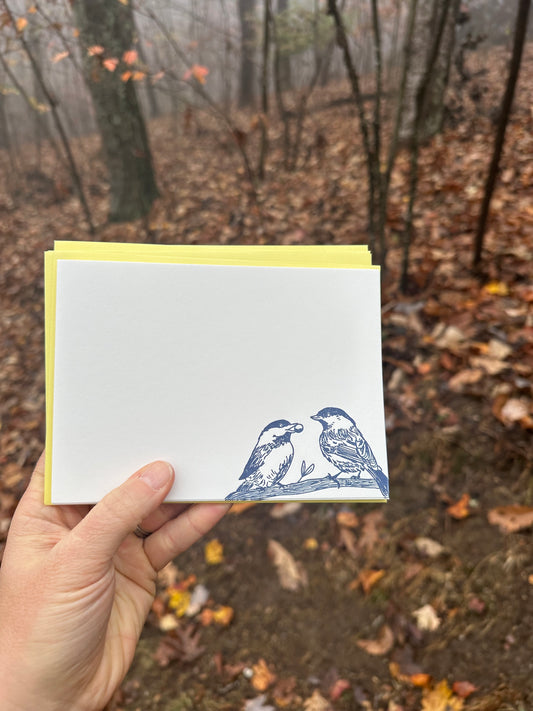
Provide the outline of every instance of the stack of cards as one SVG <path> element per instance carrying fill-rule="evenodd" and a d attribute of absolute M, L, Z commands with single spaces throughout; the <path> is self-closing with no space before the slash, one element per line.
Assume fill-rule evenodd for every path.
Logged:
<path fill-rule="evenodd" d="M 45 502 L 55 504 L 95 502 L 139 468 L 154 459 L 167 459 L 176 469 L 176 480 L 168 501 L 387 500 L 388 484 L 382 381 L 380 299 L 380 274 L 365 246 L 185 246 L 60 242 L 45 257 L 47 434 Z"/>

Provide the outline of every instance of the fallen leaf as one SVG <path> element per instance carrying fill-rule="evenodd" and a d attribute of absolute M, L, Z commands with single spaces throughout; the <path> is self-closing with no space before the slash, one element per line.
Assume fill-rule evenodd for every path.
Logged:
<path fill-rule="evenodd" d="M 357 558 L 359 555 L 359 549 L 357 541 L 357 537 L 353 531 L 347 528 L 342 526 L 339 530 L 339 546 L 344 546 L 353 558 Z"/>
<path fill-rule="evenodd" d="M 193 590 L 190 596 L 189 604 L 185 614 L 190 617 L 195 616 L 206 604 L 209 598 L 209 591 L 204 585 L 198 584 Z"/>
<path fill-rule="evenodd" d="M 533 524 L 533 507 L 517 505 L 510 505 L 493 508 L 488 513 L 488 521 L 493 525 L 498 525 L 500 529 L 503 533 L 511 533 L 531 527 Z"/>
<path fill-rule="evenodd" d="M 253 699 L 246 700 L 244 707 L 244 711 L 276 711 L 274 706 L 269 705 L 265 703 L 267 696 L 263 694 Z"/>
<path fill-rule="evenodd" d="M 252 507 L 256 506 L 258 502 L 240 502 L 232 504 L 229 513 L 234 514 L 240 514 Z"/>
<path fill-rule="evenodd" d="M 422 700 L 422 711 L 462 711 L 464 704 L 463 700 L 454 696 L 446 681 L 442 680 L 434 689 L 424 689 Z"/>
<path fill-rule="evenodd" d="M 169 632 L 176 629 L 179 625 L 178 619 L 175 615 L 171 613 L 167 613 L 160 618 L 158 624 L 160 630 L 164 632 Z"/>
<path fill-rule="evenodd" d="M 391 629 L 388 625 L 383 625 L 379 632 L 378 636 L 375 640 L 365 639 L 357 640 L 357 645 L 369 654 L 374 655 L 385 655 L 391 650 L 394 643 L 394 635 Z"/>
<path fill-rule="evenodd" d="M 411 675 L 410 675 L 409 679 L 411 683 L 415 686 L 419 688 L 427 688 L 431 683 L 432 678 L 430 674 L 424 673 L 416 673 Z"/>
<path fill-rule="evenodd" d="M 307 586 L 308 582 L 307 574 L 301 563 L 297 562 L 293 557 L 281 544 L 271 538 L 268 543 L 267 552 L 275 566 L 276 566 L 281 587 L 287 590 L 296 591 L 301 587 Z"/>
<path fill-rule="evenodd" d="M 193 624 L 182 629 L 180 628 L 162 638 L 156 651 L 154 654 L 154 658 L 160 666 L 165 667 L 169 665 L 171 661 L 178 660 L 184 663 L 190 663 L 196 660 L 205 651 L 205 647 L 199 645 L 201 630 L 195 632 Z"/>
<path fill-rule="evenodd" d="M 417 627 L 422 630 L 433 631 L 437 629 L 440 625 L 440 620 L 434 608 L 430 604 L 426 604 L 412 613 L 416 620 Z"/>
<path fill-rule="evenodd" d="M 213 621 L 217 624 L 221 626 L 228 626 L 231 622 L 234 616 L 234 611 L 232 607 L 228 606 L 219 606 L 213 610 Z"/>
<path fill-rule="evenodd" d="M 452 689 L 455 694 L 461 698 L 466 698 L 476 691 L 477 687 L 471 683 L 467 681 L 455 681 L 453 684 Z"/>
<path fill-rule="evenodd" d="M 224 560 L 224 551 L 223 546 L 219 540 L 215 538 L 205 544 L 204 550 L 205 560 L 209 565 L 216 565 L 222 563 Z"/>
<path fill-rule="evenodd" d="M 184 616 L 190 604 L 191 594 L 188 590 L 172 588 L 169 597 L 168 607 L 173 610 L 176 616 L 180 617 Z"/>
<path fill-rule="evenodd" d="M 19 17 L 16 21 L 16 28 L 18 33 L 22 33 L 28 24 L 28 20 L 24 17 Z"/>
<path fill-rule="evenodd" d="M 285 503 L 280 503 L 274 504 L 271 508 L 270 513 L 271 517 L 278 519 L 283 518 L 290 515 L 295 513 L 302 508 L 302 502 L 287 502 Z"/>
<path fill-rule="evenodd" d="M 344 679 L 337 679 L 330 689 L 329 694 L 330 699 L 334 702 L 338 700 L 343 693 L 351 688 L 351 684 L 348 680 Z"/>
<path fill-rule="evenodd" d="M 298 704 L 301 705 L 301 698 L 295 694 L 295 690 L 297 683 L 297 679 L 293 676 L 279 680 L 272 691 L 272 696 L 276 704 L 280 708 L 284 708 Z"/>
<path fill-rule="evenodd" d="M 464 493 L 458 501 L 451 505 L 447 507 L 446 511 L 449 515 L 458 520 L 463 519 L 467 517 L 471 514 L 470 503 L 470 497 L 468 493 Z"/>
<path fill-rule="evenodd" d="M 442 554 L 445 549 L 443 545 L 436 541 L 432 539 L 425 537 L 419 537 L 414 540 L 414 545 L 418 552 L 430 558 L 435 558 Z"/>
<path fill-rule="evenodd" d="M 498 281 L 492 281 L 484 286 L 484 291 L 489 294 L 493 295 L 502 296 L 506 296 L 510 293 L 508 287 L 504 282 Z"/>
<path fill-rule="evenodd" d="M 305 711 L 333 711 L 333 708 L 329 702 L 322 696 L 318 690 L 315 690 L 311 697 L 310 697 L 304 701 L 304 707 Z"/>
<path fill-rule="evenodd" d="M 366 596 L 370 591 L 385 574 L 385 570 L 366 569 L 360 570 L 360 572 L 356 581 L 359 585 L 360 584 Z"/>
<path fill-rule="evenodd" d="M 380 509 L 369 513 L 364 516 L 361 534 L 358 543 L 358 547 L 363 551 L 373 549 L 379 540 L 379 528 L 383 525 L 384 519 L 384 514 Z"/>
<path fill-rule="evenodd" d="M 338 525 L 350 528 L 355 528 L 359 525 L 359 521 L 357 515 L 352 511 L 338 511 L 336 518 Z"/>
<path fill-rule="evenodd" d="M 459 393 L 463 391 L 465 386 L 477 383 L 482 378 L 484 374 L 483 370 L 479 369 L 465 369 L 452 376 L 448 382 L 449 388 L 454 392 Z"/>
<path fill-rule="evenodd" d="M 254 689 L 262 692 L 267 690 L 276 680 L 276 676 L 269 668 L 264 659 L 260 659 L 256 664 L 252 666 L 253 674 L 251 681 L 251 683 Z"/>
<path fill-rule="evenodd" d="M 306 538 L 303 544 L 304 549 L 310 551 L 318 550 L 319 544 L 316 538 Z"/>
<path fill-rule="evenodd" d="M 501 419 L 505 424 L 509 423 L 510 424 L 519 421 L 528 416 L 530 408 L 528 403 L 525 399 L 509 398 L 503 406 L 500 412 Z"/>

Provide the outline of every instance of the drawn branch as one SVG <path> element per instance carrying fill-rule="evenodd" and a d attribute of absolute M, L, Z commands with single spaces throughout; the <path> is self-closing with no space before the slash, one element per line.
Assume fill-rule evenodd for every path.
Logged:
<path fill-rule="evenodd" d="M 329 477 L 322 477 L 284 485 L 280 484 L 243 491 L 236 490 L 226 497 L 226 501 L 243 501 L 262 500 L 274 497 L 283 497 L 288 498 L 293 496 L 331 488 L 335 489 L 346 487 L 354 487 L 368 489 L 378 489 L 377 485 L 373 479 L 360 479 L 356 477 L 333 479 Z"/>

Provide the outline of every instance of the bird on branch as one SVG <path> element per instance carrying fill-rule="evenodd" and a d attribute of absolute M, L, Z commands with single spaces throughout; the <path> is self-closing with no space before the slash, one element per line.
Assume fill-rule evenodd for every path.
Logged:
<path fill-rule="evenodd" d="M 354 474 L 359 478 L 362 471 L 366 471 L 373 478 L 384 497 L 388 499 L 389 491 L 388 479 L 377 462 L 371 448 L 351 417 L 343 409 L 332 407 L 322 409 L 310 418 L 321 423 L 323 429 L 320 435 L 319 442 L 321 450 L 325 458 L 340 471 L 330 477 L 336 480 L 341 474 Z"/>

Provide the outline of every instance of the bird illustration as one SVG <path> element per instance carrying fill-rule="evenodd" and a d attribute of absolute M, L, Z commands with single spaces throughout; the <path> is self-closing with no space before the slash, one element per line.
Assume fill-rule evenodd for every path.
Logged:
<path fill-rule="evenodd" d="M 273 486 L 282 480 L 290 468 L 294 454 L 294 450 L 291 440 L 291 434 L 303 432 L 303 426 L 298 423 L 292 423 L 284 419 L 271 422 L 263 429 L 252 452 L 240 478 L 243 482 L 237 491 L 245 491 Z"/>
<path fill-rule="evenodd" d="M 368 443 L 350 416 L 340 408 L 326 407 L 310 418 L 322 424 L 323 429 L 320 435 L 319 442 L 321 450 L 325 458 L 340 471 L 335 475 L 329 475 L 336 479 L 342 474 L 354 474 L 359 478 L 362 471 L 367 471 L 375 481 L 384 497 L 388 498 L 389 490 L 388 479 L 379 465 Z"/>

